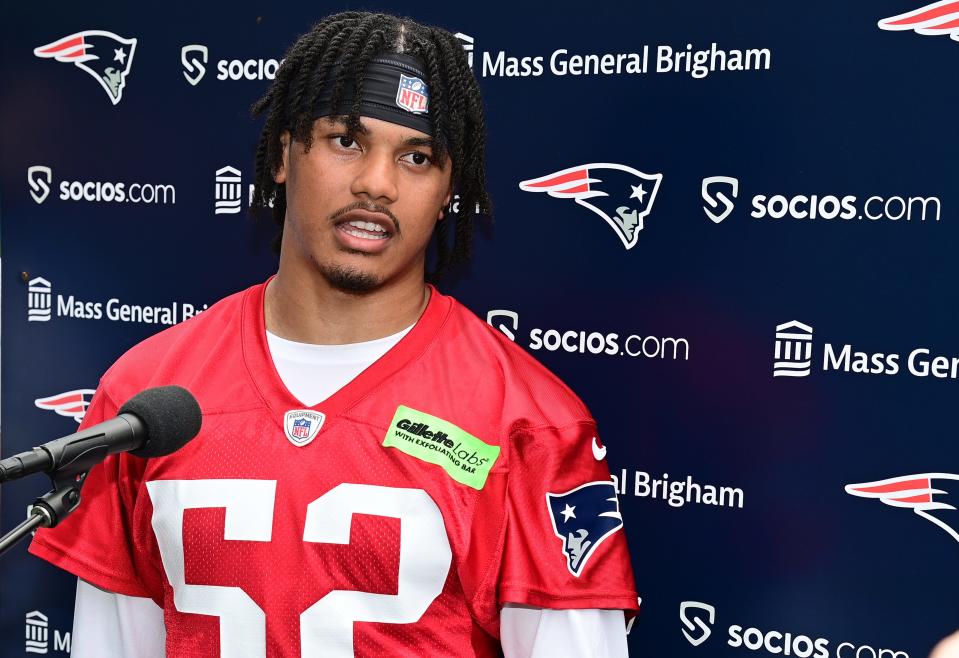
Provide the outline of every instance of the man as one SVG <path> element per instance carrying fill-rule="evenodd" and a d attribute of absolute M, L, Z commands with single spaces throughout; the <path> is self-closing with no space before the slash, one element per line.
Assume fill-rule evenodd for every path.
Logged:
<path fill-rule="evenodd" d="M 387 15 L 352 12 L 328 17 L 293 45 L 266 96 L 253 109 L 267 115 L 257 154 L 256 203 L 271 206 L 281 228 L 279 270 L 272 280 L 229 297 L 199 316 L 134 346 L 104 376 L 84 423 L 93 424 L 114 416 L 119 405 L 144 387 L 176 383 L 193 391 L 205 415 L 200 435 L 176 454 L 146 461 L 125 453 L 91 470 L 79 509 L 56 529 L 38 532 L 31 551 L 79 576 L 73 655 L 178 656 L 499 656 L 626 656 L 623 612 L 638 609 L 621 518 L 593 419 L 576 396 L 522 350 L 426 282 L 426 251 L 434 234 L 438 244 L 434 278 L 469 255 L 473 215 L 488 208 L 483 157 L 485 134 L 479 90 L 456 39 L 447 32 Z M 457 211 L 446 213 L 455 192 L 461 197 Z"/>

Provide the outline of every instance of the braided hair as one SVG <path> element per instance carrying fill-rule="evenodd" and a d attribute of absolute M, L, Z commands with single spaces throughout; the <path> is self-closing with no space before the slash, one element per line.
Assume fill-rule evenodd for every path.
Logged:
<path fill-rule="evenodd" d="M 425 66 L 430 92 L 430 118 L 434 141 L 434 156 L 441 161 L 449 156 L 452 163 L 451 184 L 460 201 L 435 228 L 436 267 L 426 278 L 433 283 L 452 267 L 471 258 L 474 219 L 477 214 L 490 215 L 491 207 L 485 176 L 485 122 L 479 89 L 460 42 L 448 31 L 415 23 L 410 19 L 386 14 L 349 11 L 329 16 L 292 44 L 267 93 L 252 106 L 253 116 L 267 115 L 257 146 L 253 203 L 254 209 L 272 206 L 272 215 L 280 230 L 273 249 L 279 253 L 286 212 L 286 187 L 273 179 L 282 164 L 282 132 L 287 131 L 308 150 L 312 146 L 313 109 L 326 83 L 332 80 L 331 107 L 338 107 L 347 83 L 354 85 L 352 107 L 346 121 L 350 138 L 358 127 L 364 70 L 372 58 L 386 52 L 405 53 L 420 59 Z M 450 222 L 456 225 L 450 247 Z"/>

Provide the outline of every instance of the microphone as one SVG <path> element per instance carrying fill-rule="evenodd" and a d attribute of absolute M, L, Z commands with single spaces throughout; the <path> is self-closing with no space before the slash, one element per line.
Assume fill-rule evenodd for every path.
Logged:
<path fill-rule="evenodd" d="M 127 451 L 136 456 L 146 458 L 165 456 L 181 448 L 199 432 L 202 421 L 201 410 L 194 396 L 187 389 L 177 386 L 162 386 L 141 391 L 122 406 L 115 418 L 92 426 L 82 431 L 57 439 L 25 452 L 0 460 L 0 482 L 14 479 L 38 472 L 55 472 L 71 466 L 88 469 L 108 455 Z"/>

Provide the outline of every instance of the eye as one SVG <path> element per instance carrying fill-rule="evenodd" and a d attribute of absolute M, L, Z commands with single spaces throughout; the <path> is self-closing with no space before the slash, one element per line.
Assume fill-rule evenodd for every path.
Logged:
<path fill-rule="evenodd" d="M 346 135 L 334 135 L 329 138 L 339 147 L 348 150 L 355 150 L 359 148 L 359 145 L 355 139 Z"/>
<path fill-rule="evenodd" d="M 429 164 L 431 160 L 430 156 L 422 152 L 415 151 L 404 156 L 407 160 L 409 162 L 419 167 Z"/>

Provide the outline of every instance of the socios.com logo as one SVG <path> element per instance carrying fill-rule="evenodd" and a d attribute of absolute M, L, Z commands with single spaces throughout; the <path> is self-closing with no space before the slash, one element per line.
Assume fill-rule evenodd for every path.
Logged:
<path fill-rule="evenodd" d="M 518 313 L 512 311 L 500 309 L 488 311 L 487 318 L 487 323 L 492 326 L 498 329 L 512 341 L 515 341 L 516 336 L 515 333 L 518 329 L 519 325 Z M 497 319 L 502 318 L 502 320 Z"/>
<path fill-rule="evenodd" d="M 196 44 L 182 46 L 181 53 L 181 62 L 184 68 L 183 74 L 187 81 L 193 86 L 197 85 L 204 76 L 206 72 L 206 66 L 209 56 L 209 52 L 207 46 Z"/>
<path fill-rule="evenodd" d="M 726 645 L 732 648 L 764 653 L 775 656 L 788 656 L 798 658 L 910 658 L 907 652 L 893 649 L 877 648 L 867 644 L 860 644 L 844 641 L 836 645 L 833 652 L 829 639 L 808 634 L 774 629 L 766 630 L 753 625 L 733 624 L 727 627 Z M 696 601 L 683 601 L 680 606 L 680 617 L 683 635 L 692 646 L 697 647 L 706 642 L 711 636 L 716 617 L 716 608 L 709 604 Z"/>
<path fill-rule="evenodd" d="M 881 222 L 897 222 L 938 223 L 942 215 L 942 200 L 936 196 L 888 195 L 876 195 L 865 197 L 849 194 L 829 194 L 800 192 L 792 194 L 754 194 L 750 200 L 750 218 L 767 222 L 771 220 L 802 220 L 807 223 L 838 222 L 866 224 Z M 711 176 L 702 179 L 701 194 L 706 204 L 703 209 L 708 219 L 717 224 L 728 218 L 736 208 L 734 201 L 737 197 L 741 187 L 739 179 L 727 176 Z"/>
<path fill-rule="evenodd" d="M 247 80 L 252 81 L 273 80 L 283 60 L 271 59 L 220 59 L 215 63 L 216 79 L 220 81 L 229 81 Z M 184 77 L 190 85 L 195 86 L 205 77 L 210 59 L 209 47 L 201 44 L 189 44 L 181 47 L 181 53 L 180 58 Z"/>
<path fill-rule="evenodd" d="M 562 352 L 589 355 L 625 356 L 678 361 L 688 361 L 690 357 L 690 344 L 686 338 L 682 338 L 575 329 L 534 328 L 530 328 L 524 343 L 532 351 Z M 519 316 L 515 311 L 496 309 L 487 313 L 487 323 L 498 329 L 512 341 L 520 343 L 519 328 Z"/>
<path fill-rule="evenodd" d="M 165 184 L 118 181 L 99 181 L 59 180 L 55 187 L 57 191 L 56 198 L 61 201 L 75 202 L 123 203 L 172 205 L 176 203 L 176 188 L 171 184 Z M 27 169 L 27 179 L 30 195 L 37 204 L 42 204 L 49 196 L 54 187 L 52 168 L 48 166 L 34 165 Z"/>
<path fill-rule="evenodd" d="M 732 212 L 735 206 L 734 201 L 738 195 L 739 187 L 738 179 L 726 176 L 712 176 L 703 179 L 701 190 L 702 198 L 708 204 L 702 208 L 710 220 L 718 224 L 727 218 Z M 723 205 L 720 211 L 720 204 Z"/>
<path fill-rule="evenodd" d="M 699 646 L 709 638 L 712 632 L 712 626 L 715 622 L 715 607 L 709 604 L 693 601 L 683 601 L 680 606 L 680 620 L 685 627 L 682 632 L 687 641 L 694 646 Z M 708 624 L 704 622 L 699 613 L 704 613 L 708 618 Z"/>
<path fill-rule="evenodd" d="M 45 166 L 35 166 L 28 167 L 27 178 L 31 196 L 37 204 L 43 203 L 49 195 L 52 181 L 52 168 Z"/>

